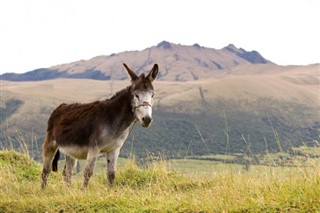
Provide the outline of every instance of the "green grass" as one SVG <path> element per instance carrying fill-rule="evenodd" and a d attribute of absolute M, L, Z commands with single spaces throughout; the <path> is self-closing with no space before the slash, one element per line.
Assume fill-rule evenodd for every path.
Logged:
<path fill-rule="evenodd" d="M 40 188 L 40 181 L 41 165 L 35 162 L 25 155 L 12 151 L 1 151 L 0 156 L 0 212 L 315 212 L 320 211 L 320 186 L 319 163 L 315 163 L 307 167 L 288 167 L 252 166 L 250 171 L 244 171 L 239 165 L 215 163 L 211 161 L 200 161 L 190 159 L 169 161 L 163 161 L 151 163 L 142 168 L 138 166 L 134 160 L 123 160 L 117 174 L 115 187 L 107 188 L 105 172 L 100 172 L 102 165 L 98 166 L 87 190 L 81 192 L 82 175 L 75 175 L 69 188 L 65 186 L 60 173 L 50 173 L 47 189 L 43 192 Z"/>

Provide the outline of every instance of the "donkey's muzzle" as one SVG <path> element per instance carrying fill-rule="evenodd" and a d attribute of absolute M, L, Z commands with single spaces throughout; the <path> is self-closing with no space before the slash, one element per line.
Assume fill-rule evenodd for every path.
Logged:
<path fill-rule="evenodd" d="M 144 127 L 148 127 L 151 123 L 152 122 L 152 118 L 149 116 L 145 116 L 143 117 L 142 118 L 142 126 Z"/>

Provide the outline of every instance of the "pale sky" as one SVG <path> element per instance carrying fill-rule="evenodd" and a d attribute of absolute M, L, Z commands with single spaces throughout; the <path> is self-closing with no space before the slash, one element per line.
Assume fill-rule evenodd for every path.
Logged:
<path fill-rule="evenodd" d="M 192 45 L 196 43 L 202 46 L 219 49 L 231 43 L 248 51 L 257 50 L 266 58 L 280 65 L 305 65 L 313 63 L 320 63 L 320 0 L 196 0 L 163 0 L 159 1 L 141 0 L 1 0 L 0 5 L 0 73 L 11 72 L 20 73 L 43 67 L 47 67 L 102 55 L 108 55 L 124 51 L 141 50 L 155 45 L 164 40 L 185 45 Z"/>

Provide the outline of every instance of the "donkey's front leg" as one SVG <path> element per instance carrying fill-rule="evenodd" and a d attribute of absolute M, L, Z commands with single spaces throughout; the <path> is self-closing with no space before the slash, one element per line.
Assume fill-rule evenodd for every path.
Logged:
<path fill-rule="evenodd" d="M 121 149 L 116 149 L 107 153 L 107 174 L 109 187 L 111 187 L 113 186 L 115 177 L 116 169 L 117 162 L 120 150 Z"/>

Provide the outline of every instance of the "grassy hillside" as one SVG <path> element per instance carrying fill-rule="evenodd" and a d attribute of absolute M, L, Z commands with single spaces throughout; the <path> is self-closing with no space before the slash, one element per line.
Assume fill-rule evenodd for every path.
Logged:
<path fill-rule="evenodd" d="M 155 81 L 155 89 L 154 122 L 150 128 L 145 129 L 136 124 L 121 153 L 122 156 L 129 156 L 132 152 L 139 156 L 144 156 L 148 153 L 154 153 L 176 158 L 192 155 L 217 154 L 222 153 L 244 154 L 249 147 L 254 154 L 290 150 L 294 147 L 319 141 L 320 120 L 319 109 L 319 65 L 312 65 L 304 67 L 294 66 L 284 67 L 267 64 L 263 65 L 251 65 L 239 66 L 227 76 L 213 80 L 183 82 L 173 82 Z M 29 149 L 32 156 L 38 156 L 41 150 L 42 139 L 45 133 L 47 120 L 53 109 L 61 103 L 86 102 L 107 98 L 117 91 L 129 85 L 129 81 L 105 81 L 58 79 L 57 80 L 37 82 L 12 82 L 2 81 L 1 98 L 0 102 L 1 112 L 0 120 L 1 134 L 1 147 L 13 147 Z"/>
<path fill-rule="evenodd" d="M 168 162 L 162 161 L 148 164 L 145 168 L 138 167 L 134 160 L 126 160 L 119 169 L 115 187 L 107 189 L 105 173 L 101 172 L 101 167 L 98 166 L 87 190 L 81 192 L 82 175 L 75 175 L 71 187 L 67 188 L 63 182 L 60 173 L 52 173 L 49 179 L 48 187 L 44 192 L 40 188 L 40 165 L 33 161 L 27 156 L 11 151 L 1 151 L 0 156 L 0 212 L 131 212 L 316 212 L 320 211 L 320 189 L 319 162 L 309 157 L 310 166 L 293 168 L 287 167 L 280 168 L 274 167 L 255 167 L 247 171 L 231 164 L 214 166 L 202 161 L 196 161 L 184 160 L 188 163 L 178 161 Z M 184 169 L 183 165 L 192 168 L 192 173 L 188 172 L 183 174 L 176 169 Z"/>

